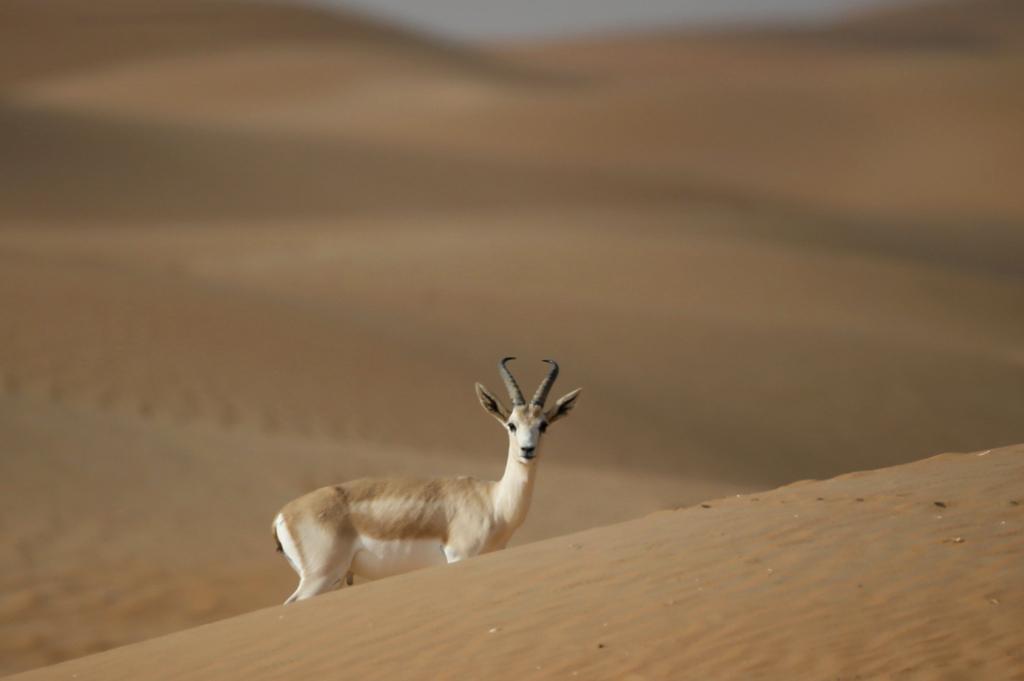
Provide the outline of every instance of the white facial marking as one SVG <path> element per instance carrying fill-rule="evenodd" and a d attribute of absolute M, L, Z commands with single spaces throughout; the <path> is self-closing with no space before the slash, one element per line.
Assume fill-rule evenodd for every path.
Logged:
<path fill-rule="evenodd" d="M 515 433 L 515 437 L 520 449 L 535 448 L 538 440 L 538 433 L 536 428 L 530 428 L 519 426 Z"/>
<path fill-rule="evenodd" d="M 543 418 L 538 418 L 516 411 L 510 417 L 506 425 L 512 442 L 519 450 L 520 460 L 527 461 L 537 456 L 542 433 L 541 427 L 544 423 Z"/>

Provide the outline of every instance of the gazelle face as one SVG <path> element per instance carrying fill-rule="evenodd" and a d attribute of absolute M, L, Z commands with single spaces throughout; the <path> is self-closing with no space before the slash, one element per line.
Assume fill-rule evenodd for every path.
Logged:
<path fill-rule="evenodd" d="M 553 406 L 546 408 L 545 403 L 550 389 L 558 373 L 558 365 L 552 360 L 544 360 L 552 367 L 531 401 L 527 403 L 518 385 L 505 364 L 513 358 L 509 357 L 499 362 L 499 368 L 513 404 L 512 411 L 507 410 L 496 397 L 480 384 L 476 384 L 477 396 L 483 408 L 502 424 L 508 434 L 510 445 L 510 456 L 515 455 L 519 463 L 528 464 L 537 457 L 541 440 L 549 425 L 568 414 L 575 404 L 581 389 L 574 390 L 558 399 Z"/>
<path fill-rule="evenodd" d="M 518 447 L 518 457 L 521 462 L 528 463 L 538 455 L 541 438 L 548 427 L 548 423 L 540 407 L 533 405 L 514 408 L 506 422 L 506 426 L 510 440 L 510 446 Z"/>

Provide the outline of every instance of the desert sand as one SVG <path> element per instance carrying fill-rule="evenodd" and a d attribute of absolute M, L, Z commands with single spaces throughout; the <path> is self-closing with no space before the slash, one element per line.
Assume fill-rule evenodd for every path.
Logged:
<path fill-rule="evenodd" d="M 971 451 L 1024 441 L 1024 142 L 1023 21 L 1016 3 L 984 0 L 866 15 L 821 31 L 632 34 L 530 44 L 463 46 L 432 41 L 360 16 L 269 3 L 9 0 L 0 7 L 0 620 L 0 674 L 30 669 L 280 603 L 294 587 L 294 574 L 274 551 L 266 527 L 281 503 L 315 487 L 369 475 L 500 475 L 505 437 L 474 401 L 475 380 L 497 389 L 496 359 L 513 353 L 522 383 L 539 381 L 549 355 L 564 366 L 556 392 L 583 386 L 579 408 L 548 437 L 532 511 L 514 546 L 723 496 L 920 459 L 940 451 Z M 690 512 L 640 522 L 690 533 Z M 339 598 L 369 598 L 384 585 L 362 586 Z M 938 555 L 972 555 L 966 543 Z M 819 651 L 793 647 L 793 660 Z"/>
<path fill-rule="evenodd" d="M 255 679 L 354 677 L 372 679 L 522 679 L 1005 679 L 1024 679 L 1024 533 L 1024 446 L 966 454 L 946 454 L 908 465 L 789 485 L 764 494 L 740 495 L 483 556 L 463 563 L 425 570 L 277 607 L 14 677 L 23 681 L 53 679 Z"/>

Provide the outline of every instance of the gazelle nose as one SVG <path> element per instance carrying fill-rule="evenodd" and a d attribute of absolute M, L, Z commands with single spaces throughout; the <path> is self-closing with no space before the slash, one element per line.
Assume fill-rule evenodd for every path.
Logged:
<path fill-rule="evenodd" d="M 521 450 L 524 455 L 530 455 L 534 454 L 535 446 L 530 446 L 532 447 L 522 447 Z"/>

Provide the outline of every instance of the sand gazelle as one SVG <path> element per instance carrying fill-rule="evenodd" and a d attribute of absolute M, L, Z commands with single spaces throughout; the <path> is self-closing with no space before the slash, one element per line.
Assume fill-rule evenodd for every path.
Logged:
<path fill-rule="evenodd" d="M 513 405 L 510 411 L 478 382 L 476 390 L 481 406 L 501 423 L 508 435 L 508 452 L 504 474 L 499 481 L 483 481 L 468 477 L 425 480 L 399 479 L 362 479 L 319 489 L 287 503 L 275 518 L 271 528 L 280 549 L 300 577 L 300 584 L 285 604 L 327 592 L 352 575 L 374 579 L 459 560 L 504 548 L 527 514 L 532 495 L 540 442 L 547 427 L 570 412 L 581 390 L 570 391 L 545 411 L 545 402 L 560 369 L 554 360 L 543 360 L 552 366 L 528 405 L 507 364 L 514 356 L 501 359 L 498 366 Z"/>

